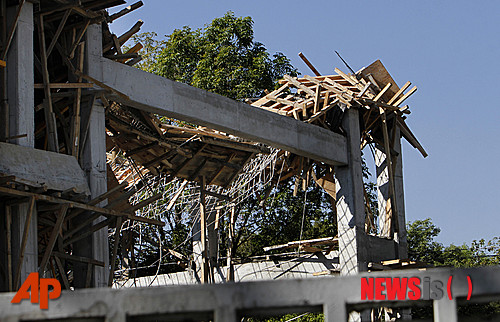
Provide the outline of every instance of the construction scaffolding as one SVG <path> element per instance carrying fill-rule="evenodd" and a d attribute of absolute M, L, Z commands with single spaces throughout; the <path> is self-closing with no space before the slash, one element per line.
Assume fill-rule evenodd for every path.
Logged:
<path fill-rule="evenodd" d="M 2 128 L 0 148 L 0 202 L 3 221 L 0 231 L 5 233 L 1 251 L 6 263 L 0 289 L 13 291 L 31 270 L 58 278 L 66 289 L 112 285 L 114 278 L 124 285 L 137 268 L 134 229 L 157 229 L 159 239 L 148 243 L 158 249 L 158 266 L 166 253 L 179 259 L 177 264 L 204 283 L 235 279 L 235 228 L 244 224 L 238 213 L 240 206 L 250 197 L 257 196 L 262 204 L 273 195 L 277 185 L 295 177 L 295 193 L 316 184 L 328 194 L 337 217 L 338 235 L 322 240 L 300 240 L 284 245 L 269 245 L 270 249 L 294 249 L 324 257 L 334 250 L 338 265 L 333 268 L 330 257 L 327 267 L 315 273 L 322 275 L 335 271 L 345 275 L 368 270 L 369 264 L 391 259 L 407 259 L 402 170 L 401 136 L 424 156 L 428 156 L 404 120 L 410 113 L 408 105 L 400 107 L 417 89 L 408 82 L 400 89 L 379 60 L 361 70 L 347 74 L 336 68 L 335 75 L 321 76 L 301 54 L 316 76 L 284 77 L 279 88 L 245 104 L 130 68 L 141 60 L 139 42 L 126 50 L 121 47 L 141 28 L 142 20 L 121 36 L 111 33 L 109 25 L 115 20 L 141 7 L 141 0 L 111 15 L 108 9 L 125 3 L 121 0 L 68 2 L 57 0 L 42 0 L 35 4 L 25 1 L 3 1 L 1 10 L 2 28 L 1 50 L 2 98 Z M 368 147 L 373 153 L 377 170 L 379 230 L 362 181 L 361 150 Z M 188 238 L 175 247 L 163 250 L 161 236 L 175 228 L 175 221 L 188 222 L 190 228 Z M 192 254 L 181 254 L 176 247 L 192 242 Z M 222 258 L 226 261 L 226 273 L 216 277 Z M 220 254 L 218 245 L 227 244 L 227 254 Z M 220 230 L 225 230 L 225 240 L 220 239 Z M 34 63 L 34 71 L 24 67 Z"/>

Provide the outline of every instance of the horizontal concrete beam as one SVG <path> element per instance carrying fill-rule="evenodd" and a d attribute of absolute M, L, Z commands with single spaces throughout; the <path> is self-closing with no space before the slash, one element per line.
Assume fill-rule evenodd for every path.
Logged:
<path fill-rule="evenodd" d="M 84 172 L 80 167 L 77 160 L 72 156 L 6 143 L 0 143 L 0 173 L 16 176 L 16 181 L 32 186 L 37 187 L 45 185 L 49 190 L 55 190 L 64 191 L 68 189 L 75 188 L 75 192 L 90 195 L 88 184 Z"/>
<path fill-rule="evenodd" d="M 203 90 L 165 78 L 122 64 L 103 58 L 101 62 L 102 68 L 94 75 L 89 75 L 106 85 L 126 95 L 128 99 L 121 95 L 113 95 L 113 100 L 146 111 L 205 126 L 257 142 L 263 143 L 307 157 L 333 165 L 343 165 L 347 163 L 346 140 L 343 136 L 319 127 L 301 122 L 291 118 L 267 111 Z"/>

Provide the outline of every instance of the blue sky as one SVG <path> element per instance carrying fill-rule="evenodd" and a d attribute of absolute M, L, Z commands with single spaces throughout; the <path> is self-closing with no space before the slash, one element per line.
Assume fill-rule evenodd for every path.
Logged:
<path fill-rule="evenodd" d="M 238 16 L 251 16 L 254 21 L 255 40 L 263 43 L 270 52 L 283 52 L 303 74 L 312 74 L 296 54 L 302 51 L 322 74 L 331 74 L 336 67 L 348 72 L 333 51 L 338 50 L 356 71 L 377 59 L 381 60 L 400 86 L 409 80 L 419 89 L 407 102 L 412 112 L 408 119 L 409 125 L 429 154 L 426 160 L 406 142 L 403 147 L 407 221 L 430 217 L 442 231 L 437 241 L 447 244 L 469 243 L 474 239 L 500 237 L 498 221 L 500 212 L 500 168 L 497 164 L 500 157 L 500 112 L 498 76 L 500 72 L 500 1 L 293 1 L 219 1 L 197 0 L 173 1 L 143 0 L 145 6 L 111 24 L 111 30 L 119 35 L 127 30 L 139 19 L 145 21 L 141 31 L 155 31 L 161 36 L 169 34 L 175 29 L 187 25 L 193 28 L 201 27 L 230 10 Z"/>

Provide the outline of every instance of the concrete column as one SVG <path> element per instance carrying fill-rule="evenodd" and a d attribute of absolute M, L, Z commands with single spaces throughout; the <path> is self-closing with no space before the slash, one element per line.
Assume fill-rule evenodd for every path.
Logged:
<path fill-rule="evenodd" d="M 8 102 L 10 107 L 9 116 L 9 136 L 28 135 L 25 137 L 8 141 L 12 143 L 28 147 L 34 147 L 34 82 L 33 37 L 34 30 L 33 21 L 33 4 L 27 1 L 23 6 L 18 22 L 17 28 L 8 53 L 7 58 L 8 96 Z M 17 11 L 17 6 L 8 9 L 8 23 L 9 29 L 12 24 Z"/>
<path fill-rule="evenodd" d="M 339 242 L 339 255 L 341 275 L 350 275 L 367 270 L 367 256 L 364 227 L 365 219 L 364 201 L 360 143 L 360 133 L 358 111 L 354 108 L 346 109 L 343 121 L 343 127 L 347 134 L 347 145 L 348 165 L 335 167 L 336 192 L 337 198 L 336 206 L 337 212 L 337 219 Z"/>
<path fill-rule="evenodd" d="M 26 2 L 21 11 L 16 31 L 7 56 L 8 101 L 9 107 L 9 136 L 26 135 L 26 137 L 8 141 L 11 143 L 34 148 L 34 83 L 33 38 L 34 27 L 33 22 L 33 3 Z M 30 222 L 27 242 L 21 267 L 20 284 L 25 280 L 29 273 L 38 271 L 37 215 L 35 209 Z M 11 227 L 12 231 L 12 259 L 13 277 L 17 268 L 25 222 L 28 212 L 28 202 L 11 207 L 12 221 Z M 17 11 L 17 6 L 7 9 L 9 29 L 13 22 Z M 14 285 L 14 290 L 18 287 Z"/>
<path fill-rule="evenodd" d="M 81 138 L 80 145 L 84 144 L 82 148 L 80 163 L 87 176 L 91 194 L 91 198 L 95 198 L 107 191 L 106 162 L 106 144 L 105 121 L 105 112 L 103 104 L 100 100 L 90 100 L 90 102 L 82 102 L 82 119 Z M 89 257 L 104 262 L 104 267 L 95 266 L 93 272 L 92 287 L 107 287 L 107 282 L 109 274 L 109 253 L 107 227 L 106 227 L 92 234 L 91 238 L 81 241 L 75 245 L 75 252 L 83 256 Z M 87 31 L 85 40 L 86 44 L 85 49 L 85 72 L 88 74 L 94 73 L 100 69 L 100 57 L 102 56 L 101 25 L 90 25 Z M 75 285 L 82 288 L 85 284 L 87 270 L 86 266 L 76 265 L 75 270 Z M 96 224 L 106 218 L 101 217 L 92 224 Z M 101 202 L 98 206 L 105 206 L 106 202 Z M 88 122 L 88 131 L 85 137 L 86 126 Z"/>
<path fill-rule="evenodd" d="M 406 259 L 408 255 L 407 250 L 407 241 L 404 196 L 403 168 L 403 164 L 400 129 L 396 127 L 393 151 L 398 154 L 393 157 L 394 163 L 394 178 L 396 201 L 398 214 L 392 214 L 398 217 L 399 230 L 399 234 L 395 234 L 394 239 L 399 245 L 399 258 Z M 389 199 L 389 178 L 385 152 L 383 147 L 375 146 L 375 160 L 377 179 L 380 234 L 381 237 L 390 237 L 390 228 L 386 224 L 387 213 L 390 207 L 387 203 Z"/>

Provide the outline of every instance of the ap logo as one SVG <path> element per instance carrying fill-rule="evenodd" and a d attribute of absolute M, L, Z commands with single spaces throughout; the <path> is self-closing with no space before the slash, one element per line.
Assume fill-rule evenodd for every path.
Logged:
<path fill-rule="evenodd" d="M 28 277 L 15 295 L 11 302 L 12 303 L 20 303 L 24 299 L 31 299 L 31 303 L 39 303 L 40 309 L 48 309 L 48 299 L 56 299 L 60 296 L 61 292 L 61 286 L 58 280 L 53 278 L 45 278 L 39 279 L 39 273 L 31 273 Z M 49 286 L 53 286 L 53 290 L 49 293 Z M 31 296 L 30 294 L 29 289 L 31 289 Z"/>

